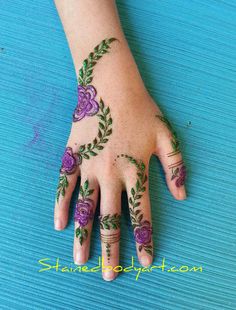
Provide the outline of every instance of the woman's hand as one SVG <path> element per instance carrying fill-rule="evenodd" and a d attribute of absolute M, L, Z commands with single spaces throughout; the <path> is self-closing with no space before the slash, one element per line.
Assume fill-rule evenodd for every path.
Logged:
<path fill-rule="evenodd" d="M 111 39 L 104 39 L 85 59 L 79 72 L 78 103 L 73 114 L 73 121 L 71 131 L 63 157 L 55 205 L 55 228 L 59 230 L 64 229 L 68 220 L 68 210 L 72 194 L 75 188 L 78 176 L 81 176 L 81 184 L 74 217 L 75 225 L 74 250 L 74 260 L 76 264 L 85 264 L 89 257 L 90 241 L 95 210 L 100 190 L 100 220 L 102 255 L 104 259 L 104 264 L 114 266 L 119 265 L 119 252 L 121 201 L 121 192 L 125 190 L 128 195 L 130 214 L 139 261 L 144 267 L 152 264 L 153 254 L 152 231 L 148 180 L 148 169 L 150 157 L 153 153 L 158 156 L 163 166 L 166 176 L 166 181 L 170 191 L 176 199 L 181 200 L 186 198 L 184 186 L 186 171 L 179 148 L 179 141 L 169 122 L 162 114 L 147 92 L 145 88 L 126 44 L 121 40 Z M 112 271 L 103 272 L 104 279 L 111 280 L 117 275 Z"/>

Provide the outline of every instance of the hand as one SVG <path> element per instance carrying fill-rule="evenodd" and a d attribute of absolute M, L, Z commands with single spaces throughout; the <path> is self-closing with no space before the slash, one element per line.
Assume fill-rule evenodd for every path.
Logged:
<path fill-rule="evenodd" d="M 152 264 L 153 254 L 152 231 L 148 178 L 148 167 L 151 154 L 158 156 L 163 166 L 166 176 L 166 181 L 170 191 L 176 199 L 181 200 L 186 198 L 184 184 L 186 173 L 179 147 L 179 142 L 176 134 L 167 120 L 147 92 L 138 73 L 137 69 L 127 58 L 127 47 L 123 48 L 118 40 L 106 39 L 85 60 L 79 74 L 79 95 L 78 104 L 73 115 L 72 128 L 62 160 L 61 171 L 55 206 L 55 228 L 59 230 L 64 229 L 68 220 L 68 210 L 72 194 L 75 188 L 78 176 L 81 176 L 81 184 L 74 217 L 75 223 L 74 252 L 74 260 L 76 264 L 84 264 L 88 260 L 93 220 L 100 190 L 100 219 L 102 254 L 105 265 L 119 266 L 119 252 L 121 201 L 121 192 L 126 190 L 128 195 L 130 213 L 139 261 L 144 267 Z M 108 271 L 103 273 L 104 280 L 113 280 L 116 275 L 114 271 Z"/>

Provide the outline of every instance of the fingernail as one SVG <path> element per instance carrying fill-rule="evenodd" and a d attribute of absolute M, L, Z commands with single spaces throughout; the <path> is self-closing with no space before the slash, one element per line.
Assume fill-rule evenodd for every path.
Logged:
<path fill-rule="evenodd" d="M 185 188 L 183 185 L 178 191 L 178 197 L 181 201 L 182 200 L 186 199 L 186 193 Z"/>
<path fill-rule="evenodd" d="M 76 254 L 75 261 L 74 263 L 78 265 L 83 265 L 85 262 L 84 256 L 82 252 L 79 252 Z"/>
<path fill-rule="evenodd" d="M 54 226 L 56 230 L 61 230 L 62 228 L 62 223 L 60 219 L 56 219 L 55 222 L 55 226 Z"/>
<path fill-rule="evenodd" d="M 110 271 L 105 271 L 103 274 L 103 276 L 104 280 L 108 281 L 112 281 L 115 277 L 114 271 L 112 270 L 108 270 Z"/>
<path fill-rule="evenodd" d="M 152 257 L 151 256 L 147 256 L 145 255 L 140 257 L 140 262 L 142 266 L 147 267 L 152 263 Z"/>

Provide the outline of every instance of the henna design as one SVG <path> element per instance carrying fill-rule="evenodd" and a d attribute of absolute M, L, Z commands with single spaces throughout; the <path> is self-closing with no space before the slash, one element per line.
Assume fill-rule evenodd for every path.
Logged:
<path fill-rule="evenodd" d="M 168 166 L 171 171 L 172 171 L 172 175 L 171 180 L 177 179 L 175 181 L 175 185 L 180 188 L 183 184 L 184 185 L 186 177 L 186 168 L 184 164 L 183 166 L 183 161 L 181 160 L 177 162 Z M 169 157 L 170 157 L 180 153 L 180 143 L 178 139 L 177 134 L 173 129 L 173 128 L 171 124 L 165 116 L 159 115 L 155 115 L 163 122 L 164 122 L 167 127 L 170 131 L 172 135 L 171 144 L 173 149 L 174 150 L 166 155 Z"/>
<path fill-rule="evenodd" d="M 60 195 L 65 196 L 65 191 L 69 184 L 68 181 L 67 177 L 65 174 L 59 177 L 59 183 L 57 187 L 57 191 L 56 198 L 57 203 L 58 203 Z"/>
<path fill-rule="evenodd" d="M 112 124 L 112 120 L 109 107 L 105 107 L 104 103 L 102 99 L 100 99 L 100 113 L 98 114 L 97 115 L 100 120 L 99 123 L 99 127 L 97 136 L 93 141 L 92 143 L 89 143 L 85 145 L 81 145 L 79 148 L 79 151 L 77 155 L 84 159 L 89 159 L 91 155 L 92 156 L 97 156 L 98 154 L 97 152 L 103 149 L 104 147 L 103 143 L 104 144 L 108 142 L 109 138 L 109 137 L 112 133 L 112 127 L 111 129 Z"/>
<path fill-rule="evenodd" d="M 134 231 L 134 236 L 136 241 L 139 245 L 138 250 L 141 252 L 143 248 L 149 255 L 153 256 L 153 248 L 151 244 L 152 227 L 150 222 L 146 220 L 143 220 L 143 215 L 140 201 L 143 195 L 146 190 L 145 184 L 147 180 L 147 176 L 145 172 L 146 167 L 142 160 L 138 161 L 131 156 L 126 155 L 124 154 L 119 155 L 116 157 L 118 158 L 121 156 L 125 158 L 136 167 L 137 171 L 137 180 L 135 186 L 131 188 L 131 194 L 129 198 L 129 208 L 131 220 Z"/>
<path fill-rule="evenodd" d="M 83 65 L 81 69 L 79 71 L 79 76 L 78 81 L 80 85 L 85 86 L 92 82 L 93 77 L 91 76 L 93 72 L 93 68 L 97 62 L 104 54 L 109 52 L 110 44 L 111 43 L 118 39 L 112 38 L 108 38 L 110 39 L 105 39 L 98 45 L 94 48 L 94 51 L 89 54 L 88 58 L 83 61 Z"/>
<path fill-rule="evenodd" d="M 181 164 L 181 167 L 176 167 L 176 166 L 171 168 L 172 170 L 172 175 L 171 180 L 172 180 L 176 179 L 175 184 L 178 187 L 182 187 L 180 186 L 184 185 L 186 178 L 186 169 L 185 165 L 182 165 L 183 161 Z"/>
<path fill-rule="evenodd" d="M 116 230 L 120 228 L 120 219 L 121 217 L 118 213 L 111 215 L 110 214 L 104 215 L 99 216 L 100 224 L 100 229 L 105 230 Z M 115 231 L 115 233 L 107 235 L 101 233 L 101 240 L 105 243 L 107 258 L 108 256 L 108 263 L 110 260 L 111 254 L 110 247 L 111 249 L 111 244 L 118 242 L 120 239 L 120 232 L 116 233 Z"/>
<path fill-rule="evenodd" d="M 180 143 L 178 139 L 177 134 L 174 130 L 171 124 L 168 119 L 165 116 L 159 115 L 157 113 L 156 117 L 160 119 L 166 126 L 170 131 L 172 135 L 171 143 L 173 151 L 174 152 L 167 153 L 168 157 L 170 157 L 179 153 L 180 151 Z"/>
<path fill-rule="evenodd" d="M 92 116 L 96 115 L 99 119 L 98 128 L 98 133 L 91 143 L 81 145 L 77 154 L 73 153 L 72 148 L 68 146 L 66 149 L 62 159 L 62 165 L 60 171 L 63 175 L 59 179 L 59 183 L 57 189 L 56 199 L 58 204 L 60 195 L 65 196 L 65 191 L 68 186 L 68 182 L 67 175 L 75 172 L 77 165 L 81 165 L 83 159 L 90 159 L 91 156 L 97 156 L 99 151 L 100 151 L 104 148 L 104 144 L 109 141 L 109 137 L 112 133 L 112 119 L 110 111 L 110 108 L 105 106 L 103 100 L 100 98 L 99 104 L 96 99 L 97 92 L 93 85 L 89 85 L 93 79 L 92 75 L 94 67 L 98 60 L 105 54 L 109 52 L 110 44 L 117 39 L 113 38 L 109 38 L 104 40 L 94 48 L 94 51 L 89 54 L 88 58 L 83 61 L 83 65 L 79 72 L 78 83 L 79 81 L 78 90 L 78 103 L 73 114 L 73 121 L 76 122 L 81 120 L 86 116 Z"/>
<path fill-rule="evenodd" d="M 119 232 L 117 233 L 116 233 L 112 235 L 107 235 L 101 234 L 101 236 L 100 237 L 102 242 L 105 243 L 107 258 L 108 258 L 108 262 L 110 262 L 111 252 L 111 244 L 113 244 L 119 242 L 120 238 L 120 232 Z"/>
<path fill-rule="evenodd" d="M 89 221 L 93 219 L 94 213 L 94 205 L 93 201 L 89 198 L 88 198 L 94 191 L 94 189 L 89 189 L 89 182 L 87 179 L 82 187 L 82 184 L 79 191 L 82 198 L 78 200 L 77 205 L 76 203 L 76 208 L 74 216 L 74 221 L 78 223 L 80 225 L 76 229 L 75 233 L 77 238 L 79 238 L 80 245 L 82 245 L 85 239 L 86 240 L 88 236 L 88 230 L 85 228 Z"/>

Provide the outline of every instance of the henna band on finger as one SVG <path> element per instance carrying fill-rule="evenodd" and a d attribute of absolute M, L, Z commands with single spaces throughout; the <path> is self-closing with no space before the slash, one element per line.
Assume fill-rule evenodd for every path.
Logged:
<path fill-rule="evenodd" d="M 100 237 L 101 241 L 105 244 L 107 257 L 108 258 L 108 262 L 110 262 L 111 253 L 110 248 L 111 248 L 111 244 L 112 244 L 116 243 L 120 241 L 120 232 L 116 233 L 110 235 L 106 235 L 101 233 Z"/>
<path fill-rule="evenodd" d="M 110 214 L 105 215 L 101 215 L 99 216 L 100 224 L 100 229 L 105 231 L 106 230 L 110 231 L 111 230 L 117 231 L 120 227 L 120 220 L 121 216 L 117 213 L 116 213 L 112 215 Z M 101 233 L 100 237 L 102 242 L 104 242 L 106 247 L 106 252 L 108 259 L 108 263 L 110 260 L 111 254 L 110 250 L 111 244 L 118 242 L 120 239 L 120 231 L 112 233 L 109 234 L 109 235 Z"/>

